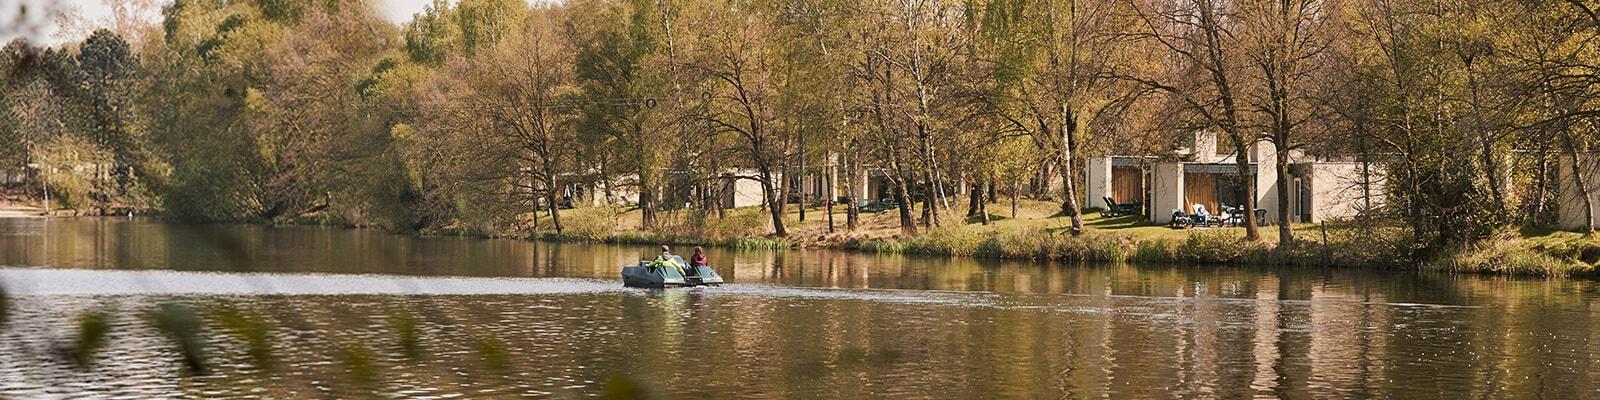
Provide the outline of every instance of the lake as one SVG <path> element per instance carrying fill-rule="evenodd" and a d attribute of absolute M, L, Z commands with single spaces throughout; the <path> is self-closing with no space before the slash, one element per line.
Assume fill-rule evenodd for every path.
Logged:
<path fill-rule="evenodd" d="M 185 398 L 274 397 L 589 397 L 632 388 L 672 398 L 1600 398 L 1600 288 L 1594 281 L 1527 279 L 1386 271 L 1067 264 L 875 255 L 827 250 L 709 251 L 711 261 L 730 284 L 714 288 L 647 290 L 621 288 L 618 267 L 656 254 L 654 247 L 453 238 L 419 238 L 368 230 L 240 225 L 177 225 L 152 220 L 102 219 L 0 219 L 0 283 L 10 295 L 10 316 L 0 330 L 0 398 L 76 397 Z M 187 372 L 174 342 L 152 327 L 147 312 L 161 304 L 183 304 L 201 316 L 206 373 Z M 87 366 L 76 366 L 61 354 L 74 341 L 79 317 L 94 310 L 109 316 L 108 340 Z M 271 357 L 256 358 L 241 326 L 261 326 Z M 223 315 L 248 316 L 244 325 Z"/>

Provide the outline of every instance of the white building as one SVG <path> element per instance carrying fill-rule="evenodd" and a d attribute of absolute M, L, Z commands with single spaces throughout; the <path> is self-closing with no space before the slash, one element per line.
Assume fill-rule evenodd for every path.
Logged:
<path fill-rule="evenodd" d="M 1240 181 L 1236 154 L 1217 154 L 1217 137 L 1209 132 L 1195 135 L 1195 146 L 1182 158 L 1186 161 L 1163 161 L 1150 157 L 1103 157 L 1086 159 L 1086 206 L 1105 208 L 1107 197 L 1120 204 L 1140 203 L 1151 222 L 1168 223 L 1177 209 L 1192 214 L 1195 204 L 1204 205 L 1209 212 L 1216 214 L 1225 206 L 1240 208 L 1246 203 L 1240 195 Z M 1255 186 L 1254 197 L 1257 208 L 1264 211 L 1265 223 L 1277 223 L 1278 190 L 1290 190 L 1290 213 L 1295 222 L 1315 222 L 1352 217 L 1381 202 L 1383 190 L 1381 172 L 1377 165 L 1369 163 L 1312 159 L 1298 150 L 1281 155 L 1270 141 L 1258 141 L 1247 150 L 1249 175 Z M 1277 187 L 1276 161 L 1280 156 L 1289 158 L 1290 188 Z"/>
<path fill-rule="evenodd" d="M 1564 229 L 1574 230 L 1583 229 L 1586 225 L 1584 219 L 1586 212 L 1582 193 L 1573 174 L 1572 161 L 1567 157 L 1562 157 L 1561 161 L 1557 163 L 1558 189 L 1558 226 Z M 1584 186 L 1593 205 L 1600 209 L 1600 160 L 1593 154 L 1583 154 L 1578 157 L 1586 185 Z M 1600 227 L 1600 210 L 1598 210 L 1591 216 Z"/>

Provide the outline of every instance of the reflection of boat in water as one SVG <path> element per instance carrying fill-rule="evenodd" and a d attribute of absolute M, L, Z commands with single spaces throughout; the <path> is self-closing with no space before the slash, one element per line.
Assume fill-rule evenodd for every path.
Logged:
<path fill-rule="evenodd" d="M 657 288 L 672 287 L 715 286 L 725 282 L 710 266 L 684 267 L 686 274 L 680 274 L 677 269 L 668 267 L 662 268 L 653 266 L 650 261 L 642 261 L 636 266 L 623 266 L 621 273 L 625 286 L 630 287 Z M 673 256 L 680 265 L 688 265 L 681 257 Z"/>

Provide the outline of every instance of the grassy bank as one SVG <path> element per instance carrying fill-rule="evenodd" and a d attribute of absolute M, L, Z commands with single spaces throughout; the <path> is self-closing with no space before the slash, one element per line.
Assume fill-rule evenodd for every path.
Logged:
<path fill-rule="evenodd" d="M 1525 228 L 1520 230 L 1505 230 L 1475 248 L 1434 264 L 1431 268 L 1459 272 L 1489 273 L 1513 275 L 1566 277 L 1581 276 L 1594 277 L 1600 274 L 1600 235 L 1586 235 L 1573 232 L 1555 231 L 1547 229 Z"/>
<path fill-rule="evenodd" d="M 876 253 L 1050 261 L 1371 268 L 1557 277 L 1595 276 L 1600 258 L 1600 238 L 1569 232 L 1530 229 L 1508 230 L 1475 247 L 1442 259 L 1417 263 L 1407 259 L 1409 244 L 1405 229 L 1399 225 L 1352 221 L 1294 225 L 1297 241 L 1287 247 L 1276 244 L 1276 226 L 1263 227 L 1261 242 L 1244 242 L 1244 228 L 1209 228 L 1177 230 L 1128 217 L 1105 218 L 1096 213 L 1086 214 L 1084 234 L 1069 235 L 1069 218 L 1056 215 L 1056 203 L 1024 200 L 1012 216 L 1009 207 L 992 206 L 991 223 L 987 225 L 945 214 L 942 225 L 910 236 L 900 233 L 896 212 L 864 213 L 856 231 L 845 231 L 843 207 L 834 210 L 832 231 L 828 227 L 826 210 L 811 207 L 805 220 L 793 209 L 785 220 L 791 234 L 785 238 L 770 237 L 770 221 L 765 212 L 755 208 L 728 210 L 722 218 L 686 211 L 661 213 L 656 230 L 638 229 L 638 211 L 609 208 L 571 210 L 563 214 L 567 228 L 562 234 L 544 233 L 529 236 L 533 239 L 650 245 L 659 244 L 712 246 L 737 249 L 832 248 Z"/>
<path fill-rule="evenodd" d="M 1033 227 L 1011 228 L 1000 226 L 977 228 L 966 226 L 938 228 L 918 236 L 895 239 L 874 239 L 845 243 L 844 248 L 876 252 L 1032 260 L 1239 265 L 1362 267 L 1401 267 L 1399 251 L 1354 244 L 1355 237 L 1383 234 L 1376 229 L 1364 229 L 1360 233 L 1353 227 L 1331 227 L 1326 244 L 1319 239 L 1304 238 L 1289 246 L 1279 246 L 1271 240 L 1245 242 L 1243 228 L 1221 228 L 1182 230 L 1124 222 L 1125 227 L 1094 226 L 1092 222 L 1102 222 L 1098 216 L 1091 216 L 1089 225 L 1082 235 L 1070 235 L 1065 227 Z"/>

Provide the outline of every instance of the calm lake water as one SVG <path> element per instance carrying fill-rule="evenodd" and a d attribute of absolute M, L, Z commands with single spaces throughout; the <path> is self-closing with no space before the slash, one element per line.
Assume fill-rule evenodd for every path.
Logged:
<path fill-rule="evenodd" d="M 588 397 L 630 382 L 669 398 L 1600 398 L 1600 288 L 1595 282 L 1340 270 L 1047 264 L 866 255 L 836 251 L 710 252 L 711 260 L 732 284 L 716 288 L 647 291 L 621 288 L 618 267 L 655 253 L 649 246 L 613 246 L 447 238 L 415 238 L 368 231 L 300 227 L 184 226 L 149 221 L 0 219 L 0 283 L 11 295 L 10 319 L 0 330 L 0 398 L 97 397 L 394 397 Z M 206 315 L 207 375 L 187 374 L 176 349 L 143 318 L 143 312 L 166 302 L 186 304 Z M 73 367 L 58 354 L 74 335 L 76 318 L 89 309 L 111 313 L 110 340 L 89 368 Z M 250 362 L 249 348 L 210 317 L 225 308 L 269 324 L 271 368 Z M 408 356 L 396 321 L 414 321 L 417 353 Z"/>

